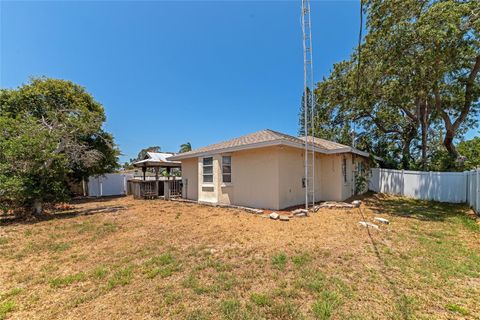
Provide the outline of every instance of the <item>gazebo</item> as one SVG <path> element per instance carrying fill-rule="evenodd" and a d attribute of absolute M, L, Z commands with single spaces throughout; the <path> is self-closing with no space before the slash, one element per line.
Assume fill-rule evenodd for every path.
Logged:
<path fill-rule="evenodd" d="M 143 175 L 143 179 L 135 179 L 129 180 L 130 184 L 129 192 L 133 194 L 134 198 L 155 198 L 163 196 L 166 198 L 170 198 L 172 196 L 181 196 L 181 177 L 170 176 L 171 170 L 173 168 L 181 168 L 181 161 L 170 161 L 167 159 L 175 154 L 173 153 L 161 153 L 147 152 L 147 153 L 144 159 L 133 163 L 134 166 L 142 169 Z M 147 179 L 146 173 L 148 168 L 153 168 L 155 173 L 155 179 Z M 168 176 L 159 178 L 159 173 L 163 167 L 166 171 Z"/>

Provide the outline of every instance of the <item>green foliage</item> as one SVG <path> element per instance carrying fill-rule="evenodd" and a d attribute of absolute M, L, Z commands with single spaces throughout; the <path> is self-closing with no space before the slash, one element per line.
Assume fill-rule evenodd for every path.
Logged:
<path fill-rule="evenodd" d="M 464 164 L 464 170 L 471 170 L 476 168 L 480 168 L 480 137 L 476 137 L 471 140 L 463 141 L 458 144 L 458 151 L 466 158 Z"/>
<path fill-rule="evenodd" d="M 67 179 L 67 159 L 64 154 L 56 153 L 56 133 L 44 130 L 31 115 L 20 118 L 0 117 L 0 202 L 4 210 L 21 206 L 27 206 L 32 203 L 34 199 L 41 198 L 45 201 L 51 202 L 64 200 L 68 194 L 64 183 Z M 45 164 L 51 162 L 48 168 Z"/>
<path fill-rule="evenodd" d="M 90 175 L 110 172 L 117 168 L 117 160 L 119 152 L 113 141 L 113 136 L 101 129 L 105 118 L 103 107 L 82 87 L 69 81 L 44 78 L 33 78 L 30 82 L 14 90 L 0 90 L 0 202 L 4 210 L 35 205 L 40 212 L 42 202 L 55 202 L 64 200 L 69 196 L 68 181 L 84 179 Z"/>
<path fill-rule="evenodd" d="M 315 90 L 316 100 L 315 120 L 316 126 L 312 133 L 317 136 L 350 145 L 352 140 L 350 130 L 355 122 L 357 134 L 355 141 L 357 148 L 384 157 L 387 167 L 408 169 L 412 168 L 429 169 L 429 165 L 448 167 L 451 171 L 461 165 L 457 160 L 459 156 L 454 144 L 469 129 L 478 124 L 480 88 L 480 30 L 478 1 L 431 1 L 405 0 L 399 1 L 365 0 L 364 7 L 367 17 L 368 33 L 360 47 L 360 51 L 355 51 L 349 60 L 334 64 L 331 74 L 320 82 Z M 436 158 L 441 154 L 430 142 L 437 139 L 442 142 L 442 148 L 450 156 L 440 161 Z M 300 128 L 303 123 L 304 116 L 300 115 Z"/>
<path fill-rule="evenodd" d="M 187 143 L 182 144 L 180 147 L 179 153 L 182 153 L 187 152 L 192 150 L 192 147 L 190 142 L 185 142 Z"/>

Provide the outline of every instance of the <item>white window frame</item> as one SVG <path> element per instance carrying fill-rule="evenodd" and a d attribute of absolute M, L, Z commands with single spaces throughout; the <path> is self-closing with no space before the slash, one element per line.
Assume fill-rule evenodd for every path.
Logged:
<path fill-rule="evenodd" d="M 222 156 L 222 183 L 227 184 L 231 184 L 232 182 L 232 157 L 229 155 L 224 155 L 226 156 Z M 229 173 L 225 173 L 223 169 L 225 168 L 223 167 L 230 167 L 230 171 Z M 230 177 L 230 181 L 225 181 L 225 176 L 229 176 Z M 229 158 L 229 164 L 225 164 L 225 158 Z"/>
<path fill-rule="evenodd" d="M 213 184 L 213 157 L 211 156 L 207 157 L 203 157 L 202 162 L 202 180 L 204 184 Z M 207 165 L 205 164 L 205 160 L 207 159 L 211 159 L 211 164 Z M 211 173 L 205 173 L 205 168 L 211 168 Z M 207 176 L 209 176 L 211 177 L 211 181 L 205 181 L 205 177 Z"/>

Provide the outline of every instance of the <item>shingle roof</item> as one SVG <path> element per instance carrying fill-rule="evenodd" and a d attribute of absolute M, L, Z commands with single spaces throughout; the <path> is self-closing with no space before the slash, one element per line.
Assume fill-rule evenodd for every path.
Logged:
<path fill-rule="evenodd" d="M 271 145 L 289 145 L 294 147 L 303 148 L 304 144 L 304 137 L 297 138 L 293 136 L 268 129 L 265 129 L 233 139 L 210 145 L 172 156 L 168 160 L 179 160 L 222 151 L 226 152 L 249 148 L 256 148 Z M 319 138 L 314 138 L 315 145 L 318 152 L 326 153 L 351 152 L 365 156 L 369 154 L 345 145 Z"/>
<path fill-rule="evenodd" d="M 338 143 L 320 138 L 308 136 L 309 139 L 313 138 L 314 144 L 318 146 L 320 148 L 328 150 L 334 150 L 346 148 L 349 148 L 349 146 Z M 303 135 L 302 137 L 298 138 L 304 141 L 305 139 L 305 137 Z"/>

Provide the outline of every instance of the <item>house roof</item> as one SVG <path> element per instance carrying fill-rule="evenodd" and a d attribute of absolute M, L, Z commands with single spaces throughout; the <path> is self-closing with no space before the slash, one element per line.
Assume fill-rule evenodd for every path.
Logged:
<path fill-rule="evenodd" d="M 191 151 L 175 155 L 167 159 L 170 160 L 180 160 L 195 157 L 218 153 L 237 151 L 277 145 L 284 145 L 303 149 L 305 146 L 304 137 L 299 138 L 289 135 L 268 129 L 265 129 L 233 139 L 199 148 Z M 330 141 L 318 138 L 314 138 L 315 151 L 321 153 L 327 154 L 344 153 L 351 152 L 365 157 L 369 157 L 369 154 L 351 147 Z"/>
<path fill-rule="evenodd" d="M 169 159 L 167 161 L 167 158 L 169 158 L 175 155 L 174 153 L 165 153 L 167 152 L 162 153 L 148 152 L 144 159 L 133 163 L 134 166 L 139 167 L 144 167 L 142 166 L 151 167 L 179 167 L 181 163 L 178 161 L 173 161 Z"/>

